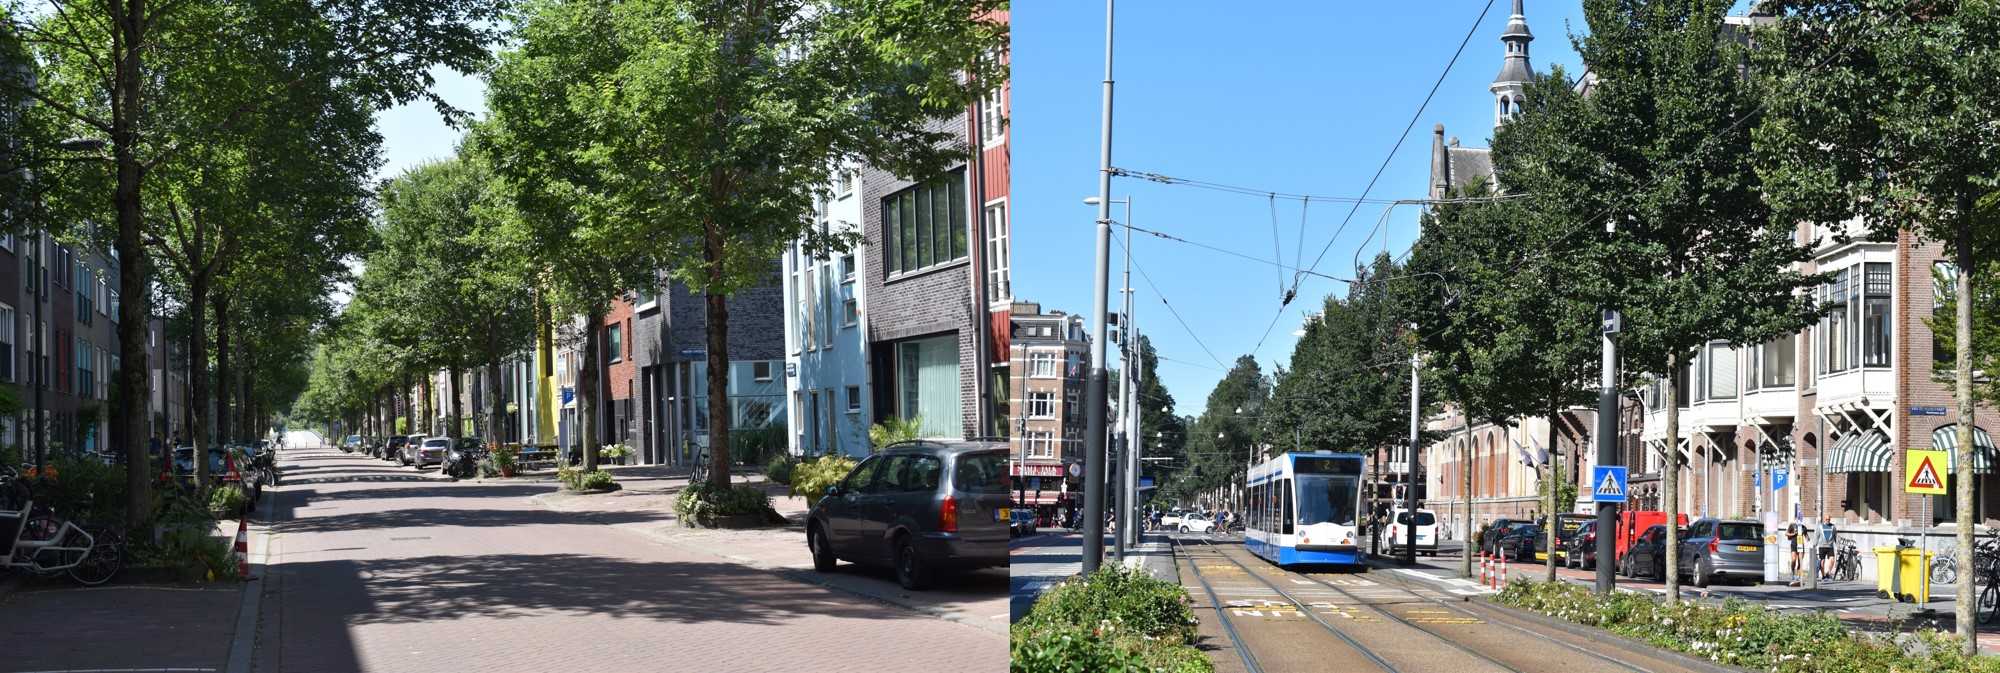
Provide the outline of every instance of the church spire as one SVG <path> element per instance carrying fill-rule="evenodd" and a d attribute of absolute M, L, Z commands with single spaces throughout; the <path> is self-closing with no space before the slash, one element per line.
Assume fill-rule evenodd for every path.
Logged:
<path fill-rule="evenodd" d="M 1489 88 L 1495 96 L 1496 104 L 1495 124 L 1496 128 L 1517 113 L 1524 101 L 1523 91 L 1526 83 L 1532 75 L 1532 68 L 1529 61 L 1529 44 L 1534 38 L 1527 25 L 1524 14 L 1523 0 L 1514 0 L 1511 15 L 1506 30 L 1501 37 L 1506 49 L 1502 70 Z"/>

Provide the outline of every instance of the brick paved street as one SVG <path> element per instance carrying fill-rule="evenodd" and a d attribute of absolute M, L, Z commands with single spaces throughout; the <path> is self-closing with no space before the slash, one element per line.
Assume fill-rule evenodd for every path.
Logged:
<path fill-rule="evenodd" d="M 206 584 L 194 586 L 128 586 L 78 587 L 62 579 L 32 583 L 0 603 L 0 646 L 6 649 L 0 657 L 0 672 L 106 669 L 169 668 L 223 671 L 242 596 L 242 584 Z"/>
<path fill-rule="evenodd" d="M 874 671 L 912 669 L 931 671 L 1001 671 L 1008 654 L 1000 634 L 755 569 L 702 552 L 653 541 L 531 503 L 529 498 L 554 490 L 550 483 L 456 483 L 437 479 L 435 467 L 421 472 L 328 449 L 289 450 L 280 458 L 287 478 L 274 503 L 276 524 L 255 659 L 257 671 Z"/>

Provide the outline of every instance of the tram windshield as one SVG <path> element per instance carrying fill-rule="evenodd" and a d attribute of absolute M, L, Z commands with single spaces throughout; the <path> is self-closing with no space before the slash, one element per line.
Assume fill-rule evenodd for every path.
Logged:
<path fill-rule="evenodd" d="M 1308 525 L 1329 522 L 1344 526 L 1356 526 L 1358 502 L 1358 475 L 1332 475 L 1300 474 L 1296 476 L 1299 492 L 1298 505 L 1299 525 Z"/>

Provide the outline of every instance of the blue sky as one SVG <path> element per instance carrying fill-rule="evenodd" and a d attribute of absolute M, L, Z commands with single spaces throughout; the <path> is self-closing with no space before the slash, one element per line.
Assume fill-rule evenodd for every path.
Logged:
<path fill-rule="evenodd" d="M 1118 4 L 1115 45 L 1114 167 L 1282 193 L 1351 198 L 1361 194 L 1488 3 L 1484 2 L 1276 2 L 1227 5 L 1187 0 L 1128 1 Z M 1337 237 L 1333 236 L 1353 204 L 1276 200 L 1276 244 L 1271 199 L 1120 177 L 1112 181 L 1112 198 L 1133 197 L 1133 224 L 1265 260 L 1261 262 L 1135 234 L 1133 284 L 1138 289 L 1135 316 L 1163 359 L 1158 372 L 1182 414 L 1199 414 L 1211 389 L 1238 356 L 1253 352 L 1267 374 L 1290 358 L 1305 313 L 1318 310 L 1327 294 L 1347 292 L 1344 283 L 1308 277 L 1280 313 L 1280 286 L 1289 287 L 1293 276 L 1268 263 L 1276 255 L 1288 266 L 1308 266 L 1325 249 L 1318 272 L 1351 278 L 1356 255 L 1406 252 L 1417 231 L 1417 208 L 1403 205 L 1389 212 L 1385 236 L 1374 231 L 1389 207 L 1363 203 Z M 1012 7 L 1012 142 L 1013 276 L 1017 295 L 1049 309 L 1089 314 L 1091 303 L 1095 210 L 1081 200 L 1097 194 L 1105 15 L 1103 3 L 1030 1 Z M 1494 0 L 1470 41 L 1368 198 L 1388 200 L 1425 197 L 1433 125 L 1441 123 L 1466 146 L 1488 146 L 1493 126 L 1493 100 L 1487 88 L 1501 68 L 1511 0 Z M 1578 62 L 1566 34 L 1583 30 L 1579 1 L 1525 3 L 1532 33 L 1531 63 L 1539 73 L 1558 63 L 1574 75 Z M 1112 289 L 1119 287 L 1123 251 L 1114 242 Z"/>
<path fill-rule="evenodd" d="M 377 115 L 378 130 L 383 136 L 386 163 L 377 178 L 389 178 L 399 175 L 405 170 L 428 160 L 446 158 L 452 155 L 463 132 L 449 127 L 428 101 L 419 102 L 383 111 Z M 445 68 L 433 68 L 430 73 L 437 83 L 431 89 L 455 107 L 481 117 L 485 114 L 484 84 L 477 78 L 460 74 Z"/>

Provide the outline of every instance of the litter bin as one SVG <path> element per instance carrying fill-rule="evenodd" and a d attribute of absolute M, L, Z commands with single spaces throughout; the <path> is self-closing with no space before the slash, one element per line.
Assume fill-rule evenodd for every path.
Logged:
<path fill-rule="evenodd" d="M 1873 547 L 1877 560 L 1877 597 L 1904 602 L 1927 602 L 1929 593 L 1928 564 L 1930 553 L 1919 549 L 1900 546 Z"/>

